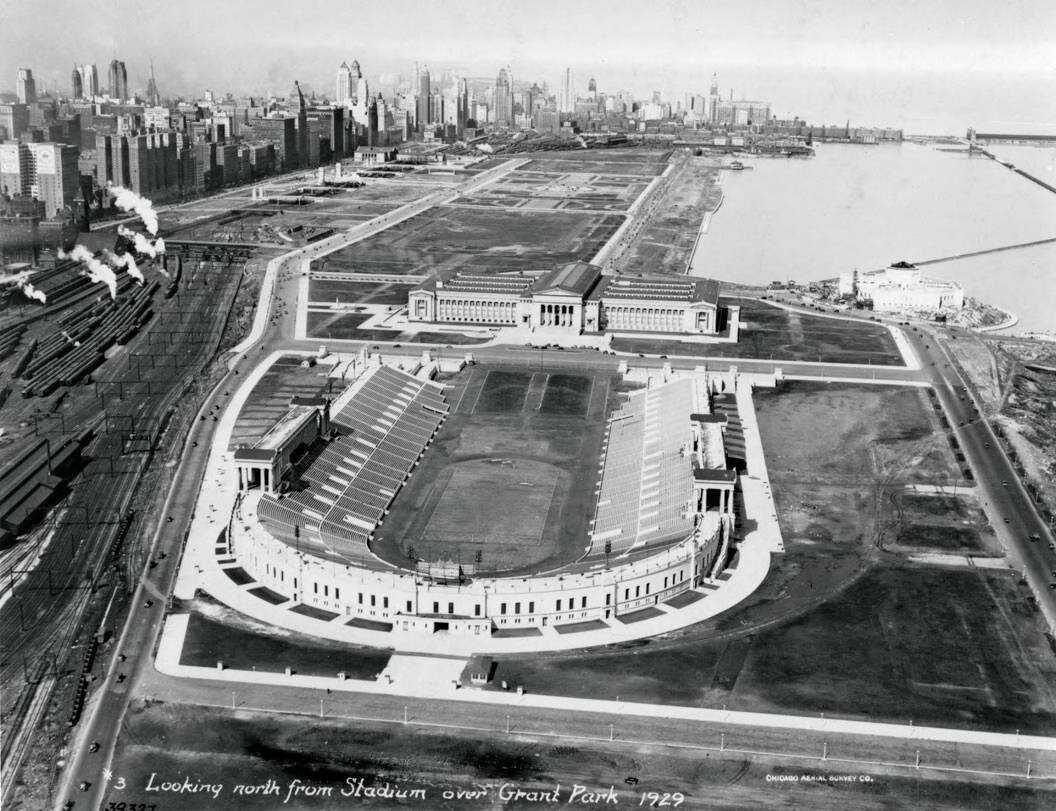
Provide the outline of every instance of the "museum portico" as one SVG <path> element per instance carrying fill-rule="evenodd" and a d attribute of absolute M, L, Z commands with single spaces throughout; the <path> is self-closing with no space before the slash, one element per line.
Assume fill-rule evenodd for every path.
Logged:
<path fill-rule="evenodd" d="M 622 331 L 680 334 L 718 335 L 728 328 L 735 337 L 739 306 L 719 302 L 718 283 L 707 279 L 633 275 L 603 276 L 599 268 L 578 261 L 541 274 L 492 275 L 460 273 L 439 276 L 410 291 L 407 316 L 410 321 L 455 324 L 460 323 L 565 330 L 573 334 Z"/>

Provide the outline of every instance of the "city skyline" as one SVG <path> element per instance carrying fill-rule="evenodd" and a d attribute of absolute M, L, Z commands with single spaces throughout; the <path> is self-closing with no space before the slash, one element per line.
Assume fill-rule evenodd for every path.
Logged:
<path fill-rule="evenodd" d="M 1034 1 L 1014 4 L 1008 15 L 994 16 L 980 3 L 940 3 L 921 10 L 902 2 L 867 11 L 859 2 L 835 10 L 815 2 L 757 3 L 735 12 L 725 3 L 628 4 L 612 10 L 590 2 L 568 7 L 551 3 L 532 4 L 529 10 L 501 2 L 480 9 L 459 4 L 420 7 L 396 2 L 361 20 L 349 10 L 307 3 L 293 13 L 267 4 L 227 3 L 227 12 L 246 21 L 238 37 L 193 24 L 195 4 L 143 13 L 141 7 L 123 1 L 82 13 L 56 4 L 15 2 L 3 12 L 8 23 L 0 51 L 0 89 L 10 90 L 18 67 L 31 67 L 40 89 L 68 92 L 73 63 L 96 63 L 104 85 L 108 65 L 115 57 L 128 65 L 128 91 L 144 93 L 152 59 L 161 93 L 200 96 L 208 89 L 216 93 L 286 94 L 294 79 L 318 93 L 333 96 L 335 71 L 340 62 L 358 59 L 368 80 L 390 86 L 399 74 L 413 81 L 413 63 L 428 64 L 434 77 L 447 70 L 462 76 L 494 78 L 499 68 L 510 65 L 517 80 L 547 82 L 552 92 L 560 92 L 564 70 L 571 67 L 574 77 L 597 77 L 599 93 L 626 90 L 644 99 L 657 89 L 672 101 L 686 92 L 704 92 L 713 71 L 718 71 L 724 96 L 772 98 L 778 117 L 798 115 L 809 120 L 904 126 L 912 132 L 958 132 L 967 125 L 1006 124 L 1013 128 L 1056 124 L 1056 77 L 1045 61 L 1054 48 L 1049 32 L 1056 29 L 1056 9 Z M 61 17 L 68 26 L 41 26 L 40 20 Z"/>

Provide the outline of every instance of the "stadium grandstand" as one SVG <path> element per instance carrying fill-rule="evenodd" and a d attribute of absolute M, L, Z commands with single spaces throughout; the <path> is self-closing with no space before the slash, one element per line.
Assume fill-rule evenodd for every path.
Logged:
<path fill-rule="evenodd" d="M 690 535 L 698 520 L 698 513 L 712 510 L 732 516 L 737 472 L 728 468 L 731 461 L 726 444 L 727 434 L 743 449 L 739 420 L 731 431 L 731 420 L 737 420 L 736 411 L 718 410 L 711 414 L 707 383 L 687 376 L 631 395 L 625 405 L 611 415 L 602 454 L 601 477 L 588 557 L 611 553 L 617 555 Z"/>
<path fill-rule="evenodd" d="M 624 406 L 612 414 L 603 453 L 602 477 L 591 541 L 591 555 L 603 553 L 607 544 L 610 553 L 619 554 L 647 544 L 686 535 L 692 531 L 695 517 L 691 509 L 693 490 L 693 468 L 686 454 L 689 435 L 688 415 L 695 410 L 695 382 L 688 377 L 631 395 Z"/>
<path fill-rule="evenodd" d="M 331 405 L 330 426 L 334 435 L 322 448 L 312 447 L 294 462 L 290 480 L 276 493 L 263 493 L 257 511 L 266 527 L 279 538 L 310 551 L 327 553 L 340 561 L 363 561 L 371 558 L 369 544 L 386 511 L 436 433 L 450 409 L 441 386 L 390 367 L 379 366 L 367 371 Z"/>

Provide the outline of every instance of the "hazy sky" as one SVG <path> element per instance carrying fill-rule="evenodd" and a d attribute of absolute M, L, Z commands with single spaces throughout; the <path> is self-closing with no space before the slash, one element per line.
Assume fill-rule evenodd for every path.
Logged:
<path fill-rule="evenodd" d="M 105 64 L 116 55 L 127 63 L 131 87 L 144 88 L 151 56 L 162 92 L 285 92 L 294 79 L 331 94 L 335 67 L 344 59 L 358 58 L 368 78 L 413 72 L 415 61 L 472 75 L 493 76 L 501 65 L 511 64 L 515 78 L 547 80 L 555 87 L 564 66 L 572 66 L 580 89 L 593 74 L 602 90 L 625 88 L 643 95 L 656 88 L 670 94 L 706 89 L 714 70 L 725 93 L 771 100 L 777 113 L 839 122 L 848 117 L 864 123 L 918 123 L 917 129 L 982 122 L 1056 126 L 1056 0 L 738 0 L 734 2 L 675 0 L 584 2 L 580 0 L 476 0 L 472 2 L 304 0 L 175 0 L 159 3 L 118 0 L 0 0 L 0 88 L 12 89 L 17 66 L 30 66 L 41 83 L 67 91 L 73 62 L 95 61 L 105 77 Z"/>

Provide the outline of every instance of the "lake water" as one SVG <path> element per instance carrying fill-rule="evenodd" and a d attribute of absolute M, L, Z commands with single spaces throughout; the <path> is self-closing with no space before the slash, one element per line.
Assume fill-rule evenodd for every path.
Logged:
<path fill-rule="evenodd" d="M 790 279 L 801 281 L 833 277 L 854 269 L 874 271 L 898 260 L 922 261 L 1056 236 L 1056 195 L 989 159 L 910 143 L 896 145 L 865 146 L 818 144 L 813 159 L 746 159 L 752 170 L 723 172 L 724 199 L 697 251 L 693 273 L 720 279 L 753 284 Z M 929 265 L 927 274 L 961 282 L 967 294 L 1017 314 L 1021 320 L 1013 332 L 1056 328 L 1056 245 L 1052 244 Z M 994 153 L 1056 185 L 1056 149 L 995 145 Z"/>

